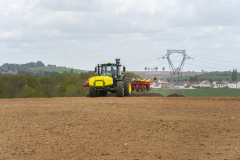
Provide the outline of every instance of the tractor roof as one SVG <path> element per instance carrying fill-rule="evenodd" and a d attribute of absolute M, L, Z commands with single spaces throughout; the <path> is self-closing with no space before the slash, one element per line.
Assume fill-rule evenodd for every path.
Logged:
<path fill-rule="evenodd" d="M 102 66 L 106 66 L 117 65 L 121 66 L 121 64 L 113 63 L 108 62 L 108 63 L 101 64 Z"/>

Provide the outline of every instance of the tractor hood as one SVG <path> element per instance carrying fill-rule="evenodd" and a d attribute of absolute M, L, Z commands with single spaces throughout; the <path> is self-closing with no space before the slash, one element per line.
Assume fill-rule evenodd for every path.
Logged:
<path fill-rule="evenodd" d="M 89 81 L 89 85 L 91 86 L 98 87 L 102 87 L 109 86 L 113 85 L 113 79 L 111 77 L 107 76 L 94 76 L 96 77 L 92 77 Z"/>

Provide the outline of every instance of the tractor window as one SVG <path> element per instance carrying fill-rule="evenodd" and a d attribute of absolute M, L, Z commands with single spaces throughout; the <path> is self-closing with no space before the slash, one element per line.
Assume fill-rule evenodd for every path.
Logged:
<path fill-rule="evenodd" d="M 116 66 L 103 66 L 102 69 L 102 73 L 107 73 L 116 74 L 117 73 L 116 68 Z"/>

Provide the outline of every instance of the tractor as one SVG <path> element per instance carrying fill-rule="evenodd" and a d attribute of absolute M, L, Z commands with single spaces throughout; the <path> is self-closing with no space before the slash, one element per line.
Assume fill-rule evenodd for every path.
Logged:
<path fill-rule="evenodd" d="M 96 68 L 95 66 L 95 71 L 97 74 L 97 76 L 91 77 L 88 82 L 89 84 L 89 97 L 98 97 L 107 96 L 108 92 L 116 93 L 117 97 L 131 96 L 132 94 L 132 86 L 131 79 L 125 76 L 124 73 L 126 70 L 125 66 L 123 66 L 123 74 L 121 71 L 121 67 L 120 60 L 121 59 L 117 58 L 115 63 L 110 63 L 110 62 L 103 64 L 98 64 Z"/>

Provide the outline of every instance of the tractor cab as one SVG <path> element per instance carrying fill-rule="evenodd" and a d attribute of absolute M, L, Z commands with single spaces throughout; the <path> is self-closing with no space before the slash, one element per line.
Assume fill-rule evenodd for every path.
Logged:
<path fill-rule="evenodd" d="M 102 64 L 101 67 L 101 75 L 104 76 L 109 76 L 113 78 L 118 78 L 118 75 L 121 75 L 121 65 L 108 64 L 106 65 L 107 64 Z"/>
<path fill-rule="evenodd" d="M 108 76 L 114 79 L 116 79 L 120 78 L 121 75 L 122 77 L 121 68 L 120 59 L 116 59 L 116 63 L 110 63 L 110 62 L 103 64 L 99 65 L 95 68 L 95 72 L 97 72 L 100 77 L 100 75 L 103 76 Z M 125 67 L 123 67 L 123 71 L 125 71 Z"/>

